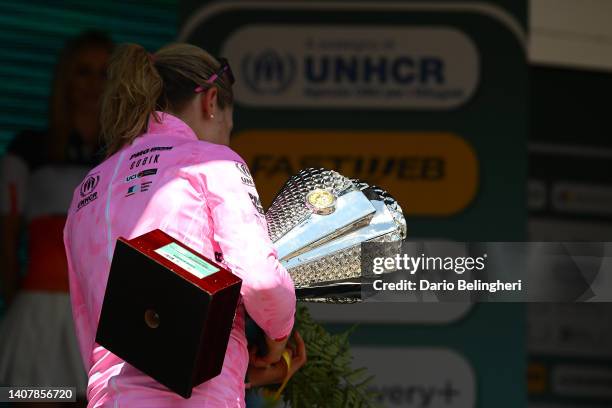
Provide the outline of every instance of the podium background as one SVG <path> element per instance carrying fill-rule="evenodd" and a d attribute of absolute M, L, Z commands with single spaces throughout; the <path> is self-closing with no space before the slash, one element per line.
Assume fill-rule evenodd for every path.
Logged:
<path fill-rule="evenodd" d="M 333 167 L 347 176 L 356 176 L 385 187 L 398 199 L 407 216 L 409 237 L 461 240 L 524 240 L 526 236 L 525 182 L 527 177 L 528 71 L 524 38 L 526 27 L 526 2 L 491 3 L 477 11 L 461 11 L 461 2 L 446 2 L 442 10 L 413 9 L 389 11 L 398 4 L 411 6 L 411 2 L 385 2 L 364 12 L 348 6 L 340 12 L 306 4 L 289 9 L 266 2 L 243 2 L 238 6 L 184 1 L 181 9 L 182 37 L 230 60 L 236 79 L 261 92 L 262 106 L 250 103 L 252 92 L 248 87 L 236 89 L 235 134 L 232 144 L 249 164 L 263 203 L 268 203 L 287 177 L 308 159 Z M 527 405 L 525 311 L 524 305 L 482 304 L 474 307 L 451 305 L 398 304 L 376 305 L 369 304 L 345 307 L 319 306 L 312 308 L 314 315 L 328 321 L 330 329 L 341 330 L 359 322 L 359 328 L 351 338 L 357 366 L 367 366 L 377 377 L 375 383 L 387 407 L 413 406 L 448 407 L 518 407 Z M 463 65 L 454 63 L 456 43 L 435 36 L 439 28 L 458 30 L 476 48 L 479 70 L 473 95 L 458 99 L 454 107 L 430 109 L 427 98 L 411 100 L 412 108 L 402 104 L 382 109 L 374 97 L 358 99 L 361 106 L 346 107 L 341 97 L 335 107 L 332 98 L 309 97 L 305 90 L 296 97 L 292 89 L 314 87 L 299 68 L 306 56 L 355 58 L 380 57 L 390 61 L 398 54 L 417 58 L 423 55 L 441 59 L 445 67 L 445 79 L 461 73 Z M 442 159 L 446 173 L 441 177 L 400 177 L 398 171 L 356 171 L 353 164 L 361 158 L 366 169 L 374 158 L 386 162 L 412 156 Z M 369 39 L 375 43 L 396 42 L 389 50 L 369 53 L 315 45 L 341 40 L 368 45 L 368 29 L 379 27 L 430 29 L 431 37 L 414 39 L 399 35 Z M 251 24 L 262 30 L 280 25 L 293 26 L 275 40 L 252 35 L 237 36 Z M 299 28 L 315 24 L 340 30 L 310 37 L 315 46 L 302 45 Z M 449 81 L 439 85 L 469 93 L 469 83 Z M 349 41 L 340 31 L 352 27 L 363 31 L 363 36 Z M 343 82 L 330 80 L 317 88 L 334 92 Z M 362 78 L 350 85 L 375 90 Z M 453 190 L 473 191 L 466 200 Z M 423 392 L 433 392 L 430 402 L 420 400 Z M 460 55 L 457 60 L 465 61 L 472 55 Z M 352 138 L 344 135 L 347 131 L 358 134 Z M 330 156 L 345 158 L 334 163 Z M 475 173 L 465 170 L 474 164 Z M 400 83 L 388 86 L 402 89 Z M 291 72 L 291 63 L 299 65 Z M 438 134 L 450 135 L 446 140 Z"/>

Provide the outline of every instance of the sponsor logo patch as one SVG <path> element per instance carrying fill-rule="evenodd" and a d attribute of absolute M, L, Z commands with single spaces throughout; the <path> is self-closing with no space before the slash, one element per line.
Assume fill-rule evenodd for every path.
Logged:
<path fill-rule="evenodd" d="M 260 215 L 265 215 L 265 212 L 262 205 L 261 204 L 259 197 L 250 193 L 249 192 L 249 196 L 253 205 Z"/>
<path fill-rule="evenodd" d="M 87 177 L 82 183 L 80 187 L 80 194 L 83 198 L 84 197 L 88 195 L 94 191 L 98 184 L 100 179 L 100 176 L 96 174 Z"/>
<path fill-rule="evenodd" d="M 135 173 L 127 177 L 126 176 L 125 182 L 129 182 L 134 180 L 140 178 L 157 174 L 157 168 L 152 168 L 154 169 L 149 169 L 143 170 L 137 173 Z"/>
<path fill-rule="evenodd" d="M 129 187 L 125 196 L 126 197 L 131 196 L 139 192 L 145 192 L 149 190 L 150 186 L 152 183 L 151 181 L 147 181 L 142 183 L 133 185 Z"/>
<path fill-rule="evenodd" d="M 86 177 L 86 179 L 81 183 L 79 191 L 82 198 L 77 205 L 77 211 L 83 208 L 98 198 L 98 192 L 95 190 L 100 180 L 100 175 L 95 173 Z"/>
<path fill-rule="evenodd" d="M 241 174 L 241 182 L 245 185 L 252 187 L 256 187 L 254 182 L 251 174 L 247 166 L 243 163 L 239 162 L 235 162 L 236 167 L 237 167 Z"/>

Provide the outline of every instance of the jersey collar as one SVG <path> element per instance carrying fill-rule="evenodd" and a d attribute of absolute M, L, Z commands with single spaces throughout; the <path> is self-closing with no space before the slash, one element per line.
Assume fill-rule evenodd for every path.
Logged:
<path fill-rule="evenodd" d="M 198 140 L 197 136 L 191 128 L 187 124 L 177 117 L 167 112 L 156 111 L 156 115 L 159 119 L 159 123 L 153 114 L 149 117 L 148 128 L 145 136 L 149 134 L 166 134 L 173 137 L 184 138 L 194 140 Z"/>

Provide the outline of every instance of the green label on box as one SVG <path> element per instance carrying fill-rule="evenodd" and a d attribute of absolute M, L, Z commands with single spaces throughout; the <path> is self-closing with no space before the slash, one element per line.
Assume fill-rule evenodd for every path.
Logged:
<path fill-rule="evenodd" d="M 219 271 L 219 269 L 213 265 L 207 262 L 203 259 L 192 253 L 188 250 L 175 243 L 171 243 L 162 247 L 158 248 L 155 252 L 161 255 L 175 264 L 197 277 L 201 279 L 211 275 Z"/>

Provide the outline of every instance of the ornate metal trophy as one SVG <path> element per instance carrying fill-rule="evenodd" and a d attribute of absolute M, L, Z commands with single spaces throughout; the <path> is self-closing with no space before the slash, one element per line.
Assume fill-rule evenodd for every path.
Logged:
<path fill-rule="evenodd" d="M 332 170 L 308 168 L 291 177 L 279 192 L 266 214 L 270 236 L 277 250 L 279 259 L 293 278 L 298 299 L 305 301 L 335 303 L 357 302 L 361 300 L 361 286 L 364 282 L 361 265 L 361 243 L 366 241 L 381 242 L 400 242 L 406 235 L 406 224 L 401 208 L 393 197 L 385 191 L 357 180 L 351 180 Z"/>

